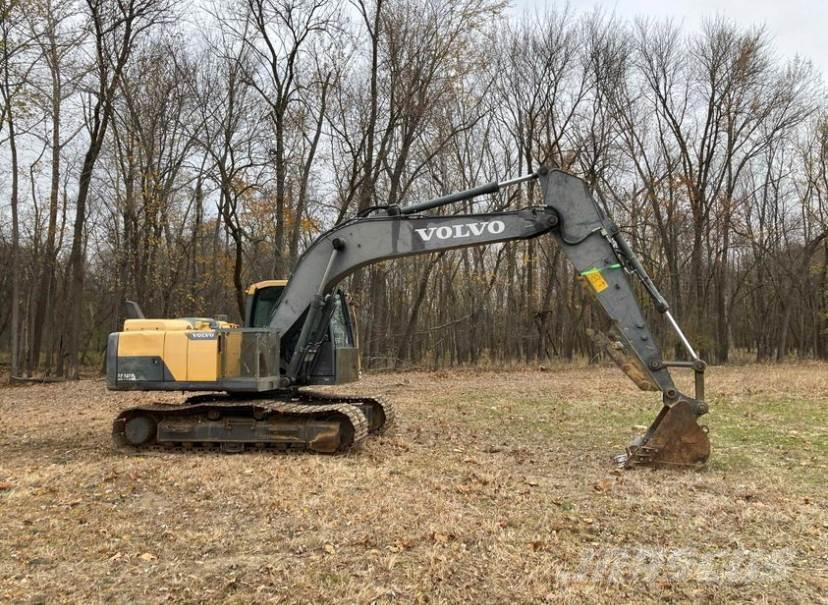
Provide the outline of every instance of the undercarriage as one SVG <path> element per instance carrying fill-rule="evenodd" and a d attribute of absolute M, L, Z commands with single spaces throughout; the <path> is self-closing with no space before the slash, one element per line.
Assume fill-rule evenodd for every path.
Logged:
<path fill-rule="evenodd" d="M 113 441 L 122 451 L 133 452 L 150 449 L 214 449 L 230 453 L 252 450 L 303 450 L 327 454 L 342 453 L 359 447 L 369 435 L 385 432 L 394 424 L 394 408 L 382 398 L 344 396 L 319 392 L 298 390 L 289 392 L 250 394 L 210 394 L 191 397 L 182 405 L 154 405 L 131 408 L 121 413 L 113 422 Z"/>

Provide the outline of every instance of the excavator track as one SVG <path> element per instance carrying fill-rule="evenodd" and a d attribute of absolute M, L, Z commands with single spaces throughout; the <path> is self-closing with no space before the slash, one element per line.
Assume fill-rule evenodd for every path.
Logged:
<path fill-rule="evenodd" d="M 366 416 L 369 422 L 369 433 L 374 434 L 383 434 L 393 427 L 396 422 L 396 410 L 391 402 L 382 397 L 374 397 L 354 396 L 334 394 L 317 391 L 298 391 L 297 396 L 303 401 L 323 401 L 333 403 L 342 403 L 358 407 Z"/>
<path fill-rule="evenodd" d="M 249 449 L 301 450 L 329 454 L 346 452 L 359 447 L 370 433 L 377 433 L 387 430 L 394 418 L 394 408 L 384 399 L 299 391 L 283 399 L 273 399 L 273 395 L 259 395 L 209 394 L 190 397 L 184 405 L 154 405 L 131 408 L 121 413 L 113 422 L 113 442 L 118 449 L 131 453 L 147 450 L 217 450 L 234 454 Z"/>

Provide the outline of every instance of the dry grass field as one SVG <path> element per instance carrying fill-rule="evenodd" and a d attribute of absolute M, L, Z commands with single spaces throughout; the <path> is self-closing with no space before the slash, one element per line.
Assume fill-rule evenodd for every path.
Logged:
<path fill-rule="evenodd" d="M 131 457 L 110 449 L 110 422 L 119 410 L 134 403 L 182 397 L 108 393 L 100 381 L 0 389 L 0 603 L 616 603 L 695 602 L 828 603 L 828 364 L 711 368 L 708 381 L 713 458 L 706 471 L 615 471 L 609 460 L 659 409 L 655 394 L 638 392 L 615 368 L 564 368 L 552 371 L 374 374 L 349 391 L 385 395 L 399 405 L 398 429 L 351 454 L 337 457 L 298 454 L 159 454 Z"/>

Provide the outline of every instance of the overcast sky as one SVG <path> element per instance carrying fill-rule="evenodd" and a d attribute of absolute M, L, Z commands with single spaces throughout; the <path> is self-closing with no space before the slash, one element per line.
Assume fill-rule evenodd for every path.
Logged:
<path fill-rule="evenodd" d="M 796 54 L 811 59 L 824 76 L 828 73 L 828 0 L 584 0 L 580 1 L 574 0 L 570 5 L 579 11 L 588 11 L 597 6 L 620 17 L 631 18 L 638 16 L 647 16 L 655 18 L 671 18 L 689 31 L 698 29 L 705 17 L 721 15 L 741 25 L 747 26 L 764 24 L 775 42 L 775 46 L 781 56 L 793 58 Z M 547 4 L 547 0 L 512 0 L 514 13 L 542 11 Z M 550 1 L 549 5 L 562 3 Z"/>

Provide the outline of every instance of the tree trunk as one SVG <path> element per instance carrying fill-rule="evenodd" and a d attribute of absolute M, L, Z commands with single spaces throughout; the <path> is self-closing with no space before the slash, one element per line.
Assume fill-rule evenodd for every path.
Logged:
<path fill-rule="evenodd" d="M 53 72 L 52 81 L 52 119 L 51 164 L 49 208 L 49 215 L 43 265 L 41 269 L 36 299 L 32 333 L 31 346 L 29 350 L 28 369 L 29 376 L 39 369 L 42 341 L 47 307 L 54 303 L 52 295 L 56 257 L 55 245 L 57 226 L 58 208 L 60 188 L 60 154 L 61 84 L 57 74 Z"/>
<path fill-rule="evenodd" d="M 274 246 L 274 278 L 281 278 L 286 277 L 288 270 L 285 260 L 286 194 L 287 172 L 285 162 L 284 126 L 283 121 L 285 116 L 276 116 L 276 152 L 275 156 L 276 170 L 276 226 Z"/>
<path fill-rule="evenodd" d="M 19 344 L 20 312 L 20 281 L 21 267 L 19 267 L 19 217 L 18 213 L 19 195 L 18 160 L 15 127 L 11 104 L 11 99 L 7 99 L 6 115 L 9 135 L 8 135 L 11 160 L 11 181 L 12 237 L 12 247 L 9 264 L 12 276 L 11 313 L 11 377 L 19 376 L 20 372 Z M 8 74 L 6 74 L 6 90 L 8 90 Z"/>
<path fill-rule="evenodd" d="M 67 344 L 68 362 L 68 378 L 73 379 L 79 379 L 79 360 L 80 336 L 82 325 L 81 313 L 83 302 L 83 295 L 85 271 L 85 248 L 84 235 L 86 215 L 86 206 L 94 165 L 100 150 L 100 145 L 94 139 L 85 156 L 80 175 L 72 242 L 69 263 L 69 292 L 67 297 L 69 306 L 69 324 Z"/>

